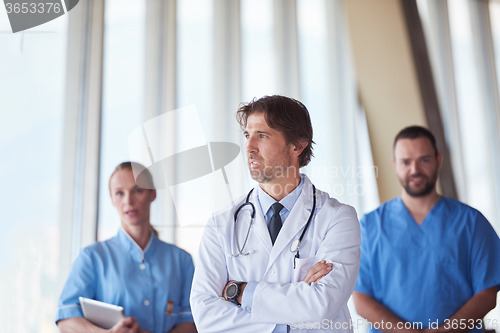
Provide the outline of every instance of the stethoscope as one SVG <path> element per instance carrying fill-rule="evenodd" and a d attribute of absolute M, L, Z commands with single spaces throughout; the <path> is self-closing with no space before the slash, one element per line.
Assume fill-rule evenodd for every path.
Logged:
<path fill-rule="evenodd" d="M 254 253 L 254 251 L 250 251 L 246 253 L 243 252 L 247 242 L 250 230 L 254 220 L 255 214 L 255 206 L 249 200 L 250 197 L 254 189 L 252 189 L 248 194 L 245 201 L 236 211 L 234 215 L 234 219 L 235 227 L 234 225 L 236 242 L 238 252 L 236 255 L 232 254 L 229 255 L 234 258 L 240 255 L 246 256 L 250 254 Z M 250 222 L 243 245 L 244 246 L 240 248 L 238 237 L 238 226 L 237 219 L 240 212 L 246 206 L 251 206 L 251 218 Z M 306 232 L 314 214 L 316 206 L 316 192 L 315 187 L 316 186 L 312 185 L 313 189 L 313 206 L 306 225 L 301 234 L 300 237 L 292 242 L 290 249 L 291 252 L 296 252 L 294 259 L 294 270 L 295 268 L 295 260 L 300 258 L 299 250 L 301 242 Z"/>

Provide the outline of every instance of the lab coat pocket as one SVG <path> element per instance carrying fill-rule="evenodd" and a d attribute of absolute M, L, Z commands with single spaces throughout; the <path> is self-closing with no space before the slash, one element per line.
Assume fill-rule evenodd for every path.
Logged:
<path fill-rule="evenodd" d="M 292 268 L 292 282 L 299 282 L 303 280 L 309 270 L 313 265 L 314 261 L 314 256 L 312 257 L 295 259 L 295 268 Z"/>

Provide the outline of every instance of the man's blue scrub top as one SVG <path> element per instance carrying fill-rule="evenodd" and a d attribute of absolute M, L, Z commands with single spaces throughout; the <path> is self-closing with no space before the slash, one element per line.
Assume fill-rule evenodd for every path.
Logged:
<path fill-rule="evenodd" d="M 152 332 L 167 332 L 179 323 L 188 321 L 193 322 L 190 308 L 189 299 L 194 269 L 193 261 L 189 254 L 173 245 L 162 242 L 153 234 L 144 252 L 121 227 L 117 236 L 103 242 L 98 242 L 82 250 L 75 261 L 60 298 L 56 321 L 73 317 L 83 317 L 78 297 L 83 296 L 123 307 L 127 317 L 136 317 L 142 329 Z M 168 302 L 173 302 L 173 310 L 167 309 Z"/>
<path fill-rule="evenodd" d="M 480 212 L 453 199 L 442 197 L 425 218 L 421 225 L 418 225 L 399 197 L 382 205 L 376 210 L 364 216 L 361 220 L 361 265 L 355 290 L 370 295 L 404 320 L 410 322 L 421 322 L 424 329 L 437 320 L 440 325 L 451 316 L 475 294 L 480 291 L 500 284 L 500 240 L 490 224 Z"/>

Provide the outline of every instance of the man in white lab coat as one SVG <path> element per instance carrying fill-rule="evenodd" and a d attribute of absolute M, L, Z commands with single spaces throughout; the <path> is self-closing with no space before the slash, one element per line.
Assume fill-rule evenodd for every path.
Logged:
<path fill-rule="evenodd" d="M 235 201 L 235 206 L 214 214 L 208 222 L 201 242 L 191 295 L 191 306 L 198 332 L 242 332 L 263 333 L 296 331 L 329 332 L 353 332 L 347 302 L 353 290 L 359 269 L 360 251 L 359 224 L 355 210 L 314 187 L 306 175 L 299 173 L 299 168 L 307 165 L 312 156 L 312 127 L 308 111 L 300 101 L 281 96 L 267 96 L 239 107 L 237 117 L 246 138 L 245 148 L 251 177 L 260 184 L 247 195 Z"/>

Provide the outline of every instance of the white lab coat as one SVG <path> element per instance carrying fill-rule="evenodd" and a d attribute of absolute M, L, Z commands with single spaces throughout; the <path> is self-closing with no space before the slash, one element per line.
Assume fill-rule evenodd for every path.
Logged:
<path fill-rule="evenodd" d="M 360 252 L 360 237 L 359 224 L 355 210 L 351 207 L 340 203 L 324 192 L 316 190 L 317 201 L 315 213 L 300 246 L 300 257 L 293 268 L 295 252 L 290 251 L 292 242 L 298 239 L 309 217 L 313 204 L 312 185 L 308 177 L 303 177 L 304 181 L 302 192 L 280 231 L 273 247 L 268 229 L 258 202 L 256 189 L 249 200 L 255 205 L 255 219 L 250 231 L 247 244 L 243 252 L 254 252 L 246 256 L 230 257 L 238 252 L 235 240 L 234 213 L 239 206 L 244 203 L 246 196 L 238 200 L 233 208 L 213 215 L 206 226 L 199 250 L 199 258 L 196 266 L 191 294 L 191 307 L 198 331 L 202 333 L 215 332 L 261 333 L 272 332 L 276 324 L 289 324 L 292 332 L 353 332 L 347 302 L 354 288 L 359 268 Z M 225 301 L 221 295 L 224 287 L 229 280 L 259 282 L 254 294 L 252 309 L 248 312 L 235 304 Z M 317 283 L 310 284 L 301 281 L 312 266 L 321 260 L 333 263 L 333 270 Z M 240 213 L 238 220 L 238 236 L 242 247 L 250 222 L 249 211 Z M 310 330 L 300 328 L 316 327 Z"/>

